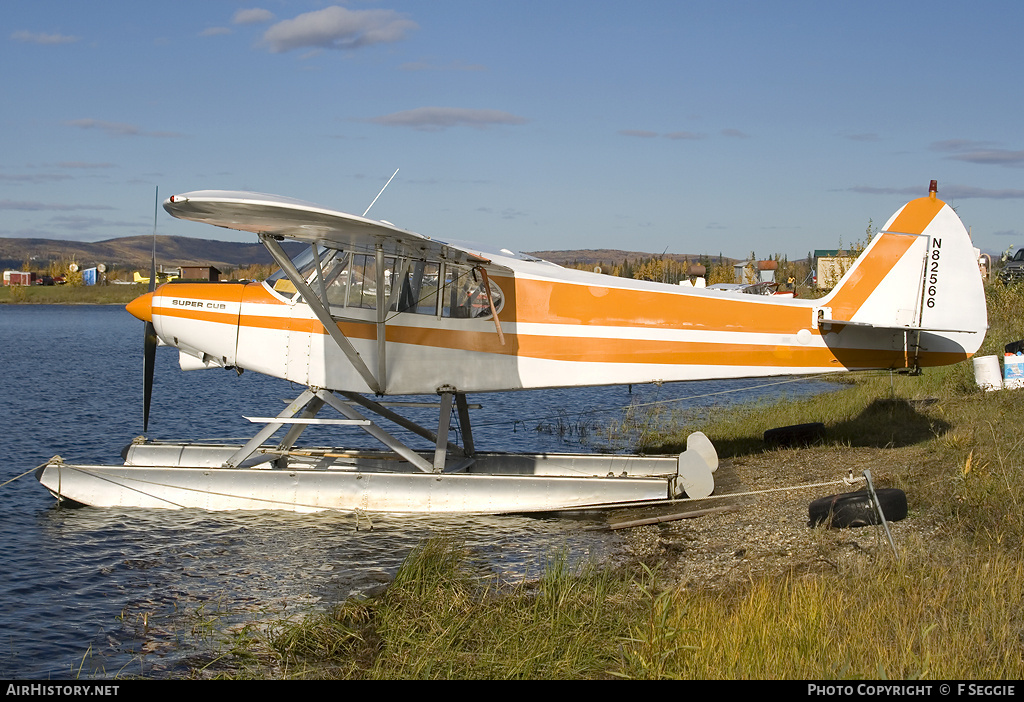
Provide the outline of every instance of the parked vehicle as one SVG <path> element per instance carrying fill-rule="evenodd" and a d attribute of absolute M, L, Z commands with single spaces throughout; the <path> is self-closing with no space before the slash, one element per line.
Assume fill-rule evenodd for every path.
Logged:
<path fill-rule="evenodd" d="M 1012 257 L 1006 259 L 999 274 L 1000 280 L 1005 284 L 1024 279 L 1024 248 L 1020 248 Z"/>

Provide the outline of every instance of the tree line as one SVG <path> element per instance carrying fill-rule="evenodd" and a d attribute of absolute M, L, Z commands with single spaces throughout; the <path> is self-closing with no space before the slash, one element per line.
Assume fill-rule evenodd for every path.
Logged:
<path fill-rule="evenodd" d="M 613 261 L 596 263 L 573 261 L 565 267 L 581 270 L 593 270 L 597 268 L 604 274 L 627 278 L 674 284 L 691 278 L 695 267 L 703 267 L 707 284 L 736 282 L 735 260 L 719 256 L 704 255 L 681 259 L 667 255 L 653 255 L 633 259 L 625 258 L 620 262 Z M 809 276 L 813 263 L 813 254 L 809 252 L 807 258 L 792 261 L 784 254 L 774 254 L 760 260 L 755 253 L 751 252 L 743 272 L 744 282 L 757 282 L 756 264 L 758 260 L 773 261 L 777 266 L 775 280 L 783 285 L 791 280 L 795 286 L 810 286 Z"/>

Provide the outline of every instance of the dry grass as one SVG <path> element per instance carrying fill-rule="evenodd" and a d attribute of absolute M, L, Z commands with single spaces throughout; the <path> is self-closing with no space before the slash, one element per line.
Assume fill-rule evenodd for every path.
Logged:
<path fill-rule="evenodd" d="M 782 678 L 827 679 L 855 677 L 885 679 L 1019 678 L 1024 669 L 1021 643 L 1024 619 L 1017 604 L 1024 593 L 1024 565 L 1018 556 L 1001 553 L 970 553 L 956 548 L 938 554 L 931 544 L 904 544 L 905 557 L 875 563 L 830 577 L 760 579 L 726 596 L 690 592 L 674 597 L 669 626 L 683 632 L 679 641 L 689 646 L 685 654 L 671 657 L 672 667 L 659 672 L 669 677 L 759 679 Z M 647 667 L 634 671 L 637 677 L 646 677 Z"/>
<path fill-rule="evenodd" d="M 461 545 L 441 540 L 428 541 L 410 555 L 385 593 L 377 598 L 344 602 L 332 611 L 279 629 L 271 638 L 279 657 L 283 677 L 403 679 L 496 678 L 580 678 L 605 676 L 619 658 L 615 648 L 607 644 L 626 628 L 633 605 L 629 583 L 590 566 L 570 571 L 562 558 L 554 560 L 540 581 L 496 591 L 490 579 L 474 572 Z"/>
<path fill-rule="evenodd" d="M 0 304 L 126 304 L 148 290 L 144 285 L 77 286 L 71 285 L 61 285 L 59 286 L 44 286 L 0 287 Z"/>

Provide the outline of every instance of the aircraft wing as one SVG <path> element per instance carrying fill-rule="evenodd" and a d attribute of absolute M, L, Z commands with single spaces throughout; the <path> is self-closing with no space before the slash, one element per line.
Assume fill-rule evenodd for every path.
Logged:
<path fill-rule="evenodd" d="M 398 228 L 389 223 L 324 208 L 315 204 L 285 197 L 249 192 L 207 190 L 175 195 L 164 201 L 163 208 L 174 217 L 241 231 L 266 234 L 340 249 L 373 251 L 378 243 L 390 254 L 416 254 L 429 257 L 441 257 L 460 263 L 490 263 L 490 257 L 463 245 L 452 244 Z"/>

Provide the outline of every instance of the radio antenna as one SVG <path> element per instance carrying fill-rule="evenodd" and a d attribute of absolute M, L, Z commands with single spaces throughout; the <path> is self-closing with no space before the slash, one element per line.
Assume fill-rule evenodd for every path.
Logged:
<path fill-rule="evenodd" d="M 157 220 L 159 205 L 159 187 L 157 184 L 155 191 L 154 216 L 153 234 L 151 264 L 149 290 L 151 292 L 155 290 L 156 272 Z"/>
<path fill-rule="evenodd" d="M 366 209 L 362 215 L 364 218 L 375 203 L 380 196 L 388 186 L 400 169 L 396 169 L 396 170 L 391 177 Z"/>

